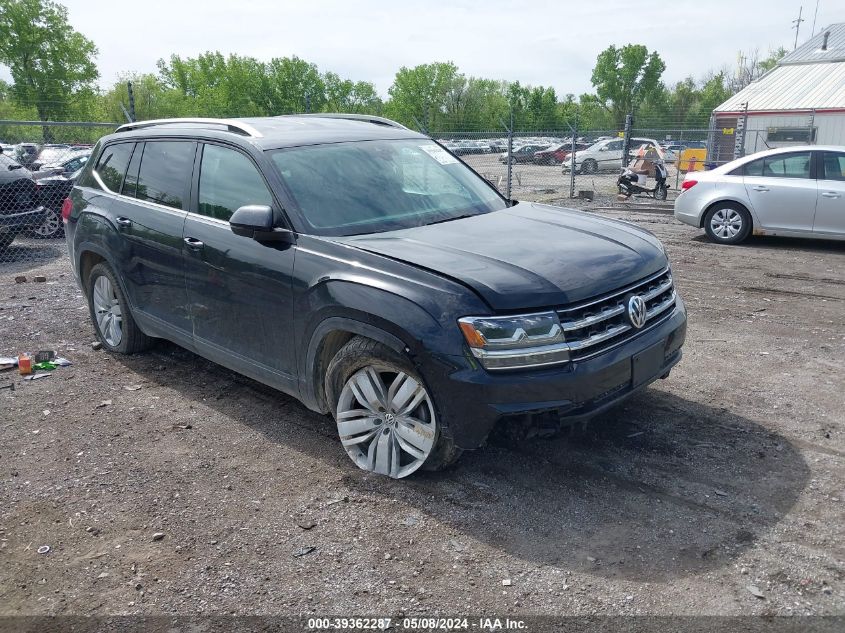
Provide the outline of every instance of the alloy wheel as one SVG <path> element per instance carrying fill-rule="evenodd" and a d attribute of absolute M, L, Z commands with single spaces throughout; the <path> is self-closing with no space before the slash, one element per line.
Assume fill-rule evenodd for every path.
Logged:
<path fill-rule="evenodd" d="M 710 221 L 710 226 L 714 234 L 721 239 L 730 239 L 736 237 L 743 228 L 743 219 L 740 213 L 736 210 L 732 208 L 723 208 L 716 211 L 713 215 Z"/>
<path fill-rule="evenodd" d="M 51 210 L 46 217 L 43 223 L 33 230 L 34 233 L 43 238 L 50 238 L 56 236 L 59 232 L 61 228 L 61 220 L 59 214 L 52 210 Z"/>
<path fill-rule="evenodd" d="M 111 281 L 105 276 L 99 276 L 94 283 L 93 292 L 93 303 L 98 330 L 107 344 L 112 347 L 116 347 L 120 344 L 123 335 L 122 326 L 122 315 L 119 301 Z"/>
<path fill-rule="evenodd" d="M 396 478 L 406 477 L 420 468 L 434 450 L 437 437 L 437 424 L 431 399 L 425 387 L 414 377 L 406 373 L 368 365 L 353 374 L 346 382 L 339 397 L 336 415 L 338 431 L 343 446 L 354 462 L 362 469 Z"/>

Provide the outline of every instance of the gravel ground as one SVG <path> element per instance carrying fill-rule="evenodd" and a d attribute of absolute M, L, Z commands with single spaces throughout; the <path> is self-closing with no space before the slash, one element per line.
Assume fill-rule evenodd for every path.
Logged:
<path fill-rule="evenodd" d="M 0 387 L 14 381 L 16 389 L 0 391 L 0 614 L 468 614 L 721 614 L 845 614 L 845 477 L 845 380 L 845 243 L 753 239 L 741 247 L 718 247 L 666 215 L 618 209 L 601 212 L 646 226 L 664 240 L 691 319 L 684 359 L 671 375 L 575 433 L 513 445 L 496 443 L 466 455 L 449 471 L 394 481 L 358 471 L 341 449 L 329 419 L 308 411 L 295 401 L 164 342 L 147 354 L 122 358 L 91 349 L 93 334 L 83 298 L 74 284 L 61 243 L 37 264 L 0 264 L 0 355 L 52 348 L 75 363 L 44 380 L 24 381 L 10 372 L 0 374 Z M 13 277 L 25 269 L 29 282 L 16 284 Z"/>

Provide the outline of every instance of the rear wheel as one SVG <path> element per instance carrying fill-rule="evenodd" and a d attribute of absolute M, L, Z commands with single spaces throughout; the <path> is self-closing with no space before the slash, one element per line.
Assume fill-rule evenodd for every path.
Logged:
<path fill-rule="evenodd" d="M 152 339 L 141 332 L 133 318 L 127 301 L 110 267 L 104 263 L 99 263 L 92 268 L 87 281 L 89 308 L 97 337 L 104 347 L 110 351 L 125 354 L 131 354 L 145 350 L 151 345 Z"/>
<path fill-rule="evenodd" d="M 60 214 L 55 209 L 50 209 L 42 224 L 32 230 L 33 237 L 44 239 L 58 238 L 63 236 L 64 231 L 63 223 Z"/>
<path fill-rule="evenodd" d="M 750 215 L 746 209 L 735 203 L 717 203 L 705 214 L 704 225 L 705 231 L 710 239 L 715 242 L 725 244 L 738 244 L 747 238 L 752 228 L 752 221 Z"/>
<path fill-rule="evenodd" d="M 456 447 L 446 426 L 438 419 L 432 396 L 409 361 L 393 350 L 371 339 L 356 337 L 347 343 L 328 365 L 325 382 L 327 400 L 333 412 L 341 442 L 348 455 L 359 468 L 394 478 L 403 478 L 422 468 L 434 470 L 447 466 L 460 456 L 461 450 Z"/>

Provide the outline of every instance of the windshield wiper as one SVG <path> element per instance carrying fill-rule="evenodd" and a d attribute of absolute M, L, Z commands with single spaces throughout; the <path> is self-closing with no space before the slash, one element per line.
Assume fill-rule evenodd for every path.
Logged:
<path fill-rule="evenodd" d="M 443 219 L 430 222 L 425 224 L 425 226 L 437 224 L 442 223 L 473 217 L 481 214 L 477 213 L 472 213 L 470 214 L 465 214 Z"/>

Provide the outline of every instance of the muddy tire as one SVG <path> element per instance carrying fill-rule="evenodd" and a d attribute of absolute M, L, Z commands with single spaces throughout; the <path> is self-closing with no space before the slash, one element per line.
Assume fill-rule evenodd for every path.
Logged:
<path fill-rule="evenodd" d="M 385 345 L 364 337 L 355 337 L 339 350 L 328 366 L 325 378 L 326 399 L 337 425 L 339 437 L 346 452 L 359 468 L 396 478 L 404 478 L 419 469 L 436 470 L 444 468 L 458 459 L 462 452 L 455 444 L 447 425 L 439 418 L 432 394 L 408 359 Z"/>

